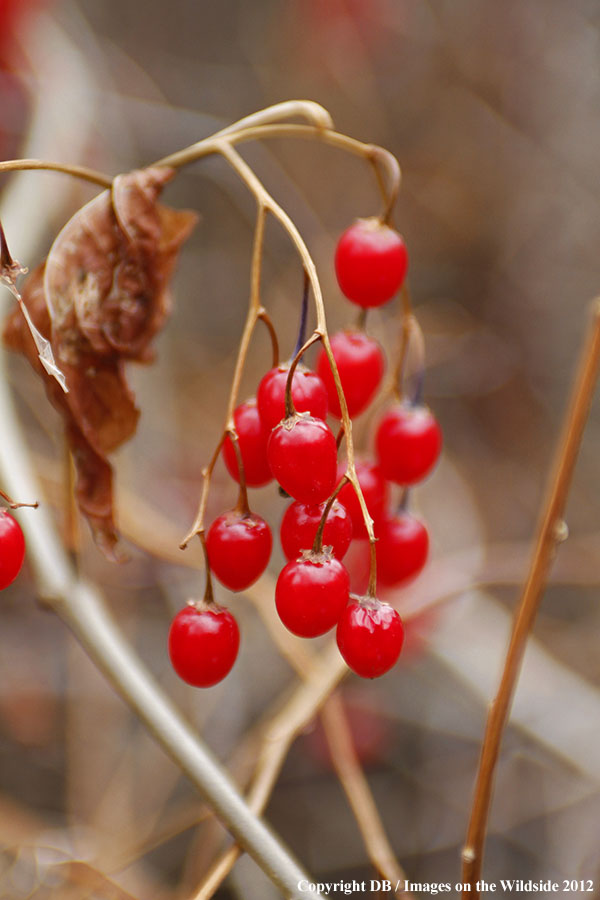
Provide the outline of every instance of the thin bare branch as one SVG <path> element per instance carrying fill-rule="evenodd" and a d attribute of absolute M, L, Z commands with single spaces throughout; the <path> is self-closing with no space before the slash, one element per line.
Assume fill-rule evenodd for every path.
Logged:
<path fill-rule="evenodd" d="M 463 891 L 463 897 L 477 899 L 480 894 L 476 886 L 482 871 L 483 854 L 495 773 L 503 731 L 507 721 L 528 637 L 532 629 L 557 547 L 568 534 L 562 517 L 600 366 L 600 299 L 593 304 L 593 319 L 581 358 L 549 482 L 548 494 L 544 505 L 529 571 L 516 612 L 510 641 L 498 690 L 489 712 L 482 748 L 468 832 L 462 854 L 463 865 L 462 882 L 470 888 Z"/>

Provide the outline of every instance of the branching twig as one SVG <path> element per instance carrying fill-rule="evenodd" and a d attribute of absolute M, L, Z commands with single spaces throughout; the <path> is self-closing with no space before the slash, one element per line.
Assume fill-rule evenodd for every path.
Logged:
<path fill-rule="evenodd" d="M 266 322 L 272 342 L 274 360 L 278 354 L 277 340 L 267 312 L 262 306 L 260 300 L 260 278 L 265 226 L 268 207 L 259 201 L 257 205 L 257 214 L 251 268 L 249 308 L 239 348 L 227 406 L 225 423 L 221 436 L 209 462 L 202 472 L 203 482 L 199 507 L 193 526 L 180 545 L 181 549 L 185 548 L 191 539 L 197 534 L 202 534 L 204 530 L 204 518 L 212 473 L 227 435 L 235 435 L 234 413 L 245 363 L 254 330 L 259 319 Z"/>
<path fill-rule="evenodd" d="M 321 718 L 330 750 L 333 764 L 351 806 L 370 859 L 380 874 L 394 885 L 404 884 L 406 877 L 396 858 L 388 839 L 374 799 L 358 759 L 349 726 L 340 697 L 334 693 L 325 704 L 321 712 Z M 410 900 L 412 895 L 400 888 L 395 895 Z"/>
<path fill-rule="evenodd" d="M 593 309 L 593 320 L 587 342 L 582 352 L 580 365 L 567 411 L 555 461 L 550 477 L 548 494 L 539 528 L 534 552 L 515 618 L 498 691 L 490 709 L 484 737 L 470 821 L 462 856 L 463 866 L 462 882 L 470 888 L 463 891 L 463 898 L 475 898 L 480 897 L 475 885 L 481 873 L 487 824 L 491 802 L 494 776 L 502 735 L 508 716 L 528 637 L 533 627 L 538 608 L 557 546 L 567 535 L 566 526 L 562 518 L 573 472 L 600 366 L 600 300 L 596 300 Z"/>
<path fill-rule="evenodd" d="M 321 340 L 332 374 L 340 405 L 342 424 L 347 444 L 347 466 L 346 477 L 352 485 L 360 505 L 371 548 L 371 561 L 369 585 L 369 593 L 374 596 L 376 581 L 376 558 L 373 522 L 365 502 L 355 469 L 354 450 L 352 438 L 352 425 L 338 371 L 328 335 L 323 297 L 315 265 L 306 245 L 294 223 L 283 209 L 267 191 L 251 168 L 232 146 L 233 141 L 225 138 L 212 138 L 195 146 L 195 152 L 186 155 L 186 151 L 160 161 L 160 165 L 184 165 L 210 153 L 220 153 L 237 173 L 255 197 L 260 209 L 271 212 L 288 234 L 297 251 L 310 284 L 316 309 L 317 323 L 314 335 Z M 200 530 L 202 519 L 200 510 L 193 528 L 182 544 L 184 546 L 192 535 Z M 371 158 L 373 148 L 369 145 L 363 145 L 348 138 L 351 143 L 362 147 L 362 155 Z M 247 351 L 242 340 L 237 367 L 243 368 Z M 235 136 L 239 139 L 245 132 L 237 132 Z M 344 140 L 346 136 L 336 136 Z M 215 462 L 218 454 L 212 457 Z"/>

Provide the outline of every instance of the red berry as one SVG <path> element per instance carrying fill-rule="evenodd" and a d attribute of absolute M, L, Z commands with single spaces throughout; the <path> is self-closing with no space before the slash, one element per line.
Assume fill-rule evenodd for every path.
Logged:
<path fill-rule="evenodd" d="M 285 418 L 285 390 L 289 369 L 289 362 L 272 369 L 262 378 L 257 391 L 257 404 L 260 417 L 265 429 L 270 431 L 281 421 Z M 328 407 L 327 391 L 319 375 L 303 366 L 297 365 L 292 381 L 292 399 L 296 412 L 309 412 L 312 416 L 325 420 L 327 415 Z"/>
<path fill-rule="evenodd" d="M 382 349 L 377 341 L 358 331 L 343 331 L 335 334 L 331 339 L 332 352 L 336 362 L 350 417 L 356 416 L 368 407 L 381 381 L 385 367 L 385 361 Z M 341 409 L 333 377 L 325 351 L 321 349 L 317 363 L 317 372 L 326 386 L 329 402 L 329 410 L 334 417 L 341 418 Z"/>
<path fill-rule="evenodd" d="M 239 441 L 239 446 L 244 467 L 244 471 L 247 485 L 251 487 L 257 487 L 267 484 L 272 478 L 267 459 L 267 445 L 269 433 L 263 426 L 259 416 L 256 400 L 252 398 L 238 406 L 234 413 L 234 422 Z M 239 475 L 236 454 L 231 440 L 228 436 L 224 442 L 223 451 L 224 461 L 231 476 L 239 483 Z"/>
<path fill-rule="evenodd" d="M 171 624 L 168 640 L 168 646 L 171 662 L 177 674 L 186 682 L 197 687 L 210 687 L 223 679 L 232 668 L 238 653 L 240 637 L 236 621 L 229 611 L 216 605 L 209 608 L 199 609 L 194 605 L 188 605 L 177 614 Z"/>
<path fill-rule="evenodd" d="M 382 472 L 376 463 L 368 461 L 356 461 L 355 466 L 356 472 L 363 494 L 367 508 L 374 522 L 378 522 L 385 515 L 388 498 L 388 488 Z M 343 487 L 338 495 L 338 500 L 348 511 L 352 520 L 353 530 L 353 536 L 357 538 L 366 537 L 367 533 L 358 499 L 352 485 L 348 483 Z M 345 473 L 347 467 L 343 463 L 338 469 L 338 484 Z"/>
<path fill-rule="evenodd" d="M 343 233 L 337 245 L 335 256 L 335 266 L 338 282 L 342 291 L 349 300 L 365 308 L 376 307 L 388 301 L 400 288 L 404 280 L 408 264 L 408 257 L 406 247 L 400 234 L 375 218 L 359 219 Z"/>
<path fill-rule="evenodd" d="M 337 626 L 337 641 L 340 652 L 350 669 L 362 677 L 369 678 L 377 677 L 387 672 L 396 662 L 401 652 L 404 636 L 403 625 L 399 615 L 392 607 L 380 601 L 362 598 L 349 604 L 344 611 Z"/>
<path fill-rule="evenodd" d="M 277 610 L 284 625 L 293 633 L 301 637 L 314 637 L 324 634 L 336 625 L 349 600 L 349 579 L 344 565 L 327 553 L 320 554 L 310 554 L 305 558 L 287 564 L 281 572 L 276 585 L 275 597 Z"/>
<path fill-rule="evenodd" d="M 281 523 L 280 532 L 281 545 L 286 558 L 291 561 L 297 559 L 303 550 L 311 550 L 326 503 L 323 502 L 317 505 L 309 505 L 296 501 L 288 506 Z M 323 546 L 332 548 L 333 555 L 339 560 L 343 559 L 352 538 L 352 521 L 345 507 L 335 500 L 329 511 L 323 531 Z"/>
<path fill-rule="evenodd" d="M 442 436 L 440 427 L 430 410 L 423 406 L 410 406 L 406 404 L 396 404 L 384 416 L 378 426 L 375 440 L 378 459 L 384 476 L 388 479 L 402 485 L 410 485 L 420 481 L 431 471 L 440 454 L 442 442 Z"/>
<path fill-rule="evenodd" d="M 284 490 L 295 499 L 308 504 L 315 504 L 327 499 L 333 491 L 336 479 L 337 461 L 337 450 L 335 438 L 325 421 L 303 414 L 286 419 L 273 429 L 269 440 L 267 453 L 272 474 Z"/>
<path fill-rule="evenodd" d="M 376 529 L 377 577 L 381 585 L 395 586 L 417 575 L 423 568 L 427 559 L 429 544 L 428 532 L 421 521 L 408 513 L 402 513 L 380 523 Z"/>
<path fill-rule="evenodd" d="M 272 547 L 272 538 L 269 526 L 262 518 L 252 513 L 242 514 L 235 510 L 220 515 L 211 525 L 206 538 L 206 545 L 211 569 L 220 582 L 233 591 L 241 591 L 253 584 L 264 572 L 268 564 Z"/>
<path fill-rule="evenodd" d="M 18 575 L 23 563 L 25 552 L 25 543 L 23 533 L 19 524 L 6 510 L 0 510 L 0 590 L 9 586 Z"/>

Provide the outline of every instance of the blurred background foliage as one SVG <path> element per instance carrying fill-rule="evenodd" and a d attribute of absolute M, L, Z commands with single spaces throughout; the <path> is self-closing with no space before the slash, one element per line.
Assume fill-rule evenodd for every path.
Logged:
<path fill-rule="evenodd" d="M 373 685 L 348 678 L 343 693 L 363 763 L 394 849 L 413 881 L 456 881 L 486 708 L 499 669 L 507 611 L 514 604 L 590 302 L 600 288 L 598 187 L 600 70 L 599 6 L 588 0 L 452 0 L 270 0 L 210 2 L 110 0 L 38 0 L 24 17 L 24 3 L 0 41 L 0 140 L 3 157 L 49 154 L 56 132 L 85 164 L 113 173 L 146 164 L 268 104 L 291 98 L 314 99 L 330 110 L 338 130 L 391 149 L 402 165 L 403 183 L 395 220 L 410 249 L 410 286 L 427 344 L 426 396 L 445 429 L 445 459 L 415 500 L 431 526 L 434 542 L 431 574 L 397 598 L 400 605 L 456 596 L 409 628 L 412 647 L 394 672 Z M 169 618 L 202 585 L 194 549 L 181 564 L 177 544 L 193 519 L 203 467 L 218 437 L 247 300 L 254 202 L 222 160 L 208 159 L 182 172 L 164 194 L 168 203 L 198 210 L 202 220 L 184 251 L 175 282 L 176 311 L 159 341 L 156 365 L 130 372 L 144 414 L 135 440 L 117 455 L 117 507 L 132 559 L 125 567 L 110 567 L 82 533 L 81 570 L 101 585 L 129 637 L 165 687 L 196 723 L 207 741 L 225 760 L 294 676 L 274 648 L 254 607 L 242 597 L 230 601 L 243 624 L 243 653 L 231 677 L 208 693 L 187 690 L 171 674 L 164 645 Z M 72 871 L 68 889 L 58 862 L 85 859 L 137 898 L 190 898 L 224 837 L 211 821 L 195 825 L 203 810 L 192 790 L 121 705 L 55 619 L 37 607 L 30 573 L 3 594 L 0 646 L 0 821 L 2 897 L 113 896 Z M 506 732 L 484 874 L 489 878 L 598 878 L 598 695 L 599 407 L 595 402 L 566 516 L 571 531 L 537 623 L 537 662 L 526 670 L 517 723 Z M 373 175 L 361 162 L 317 143 L 282 140 L 244 147 L 243 154 L 297 223 L 317 261 L 332 331 L 354 317 L 338 291 L 331 262 L 336 238 L 353 218 L 379 211 Z M 292 748 L 266 815 L 317 880 L 375 877 L 315 722 Z M 60 520 L 62 447 L 58 422 L 24 361 L 11 359 L 10 372 L 33 453 Z M 286 236 L 271 222 L 267 234 L 262 296 L 278 328 L 284 358 L 292 351 L 302 287 L 302 271 Z M 81 120 L 67 111 L 36 131 L 42 86 L 61 110 L 52 79 L 78 69 L 89 115 Z M 58 228 L 92 191 L 62 182 L 62 209 L 30 207 L 25 214 L 45 222 L 40 259 Z M 242 860 L 217 897 L 269 898 L 271 888 L 248 860 Z M 250 395 L 270 362 L 267 337 L 258 331 L 245 375 L 243 395 Z M 396 308 L 373 312 L 369 327 L 393 356 L 399 332 Z M 219 465 L 209 505 L 209 519 L 234 502 L 235 491 Z M 277 527 L 285 505 L 270 486 L 255 493 L 255 507 Z M 369 431 L 358 423 L 356 440 L 367 453 Z M 475 593 L 486 572 L 497 585 Z M 56 176 L 29 174 L 41 184 Z"/>

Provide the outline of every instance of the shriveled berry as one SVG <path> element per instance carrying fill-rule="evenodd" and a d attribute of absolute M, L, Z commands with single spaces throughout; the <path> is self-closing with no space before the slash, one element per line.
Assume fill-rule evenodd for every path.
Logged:
<path fill-rule="evenodd" d="M 358 220 L 343 233 L 337 245 L 335 256 L 335 267 L 339 286 L 347 298 L 364 308 L 377 307 L 391 299 L 401 286 L 404 280 L 408 264 L 408 255 L 403 239 L 399 233 L 376 218 L 358 219 Z"/>
<path fill-rule="evenodd" d="M 314 637 L 324 634 L 336 625 L 349 599 L 349 580 L 348 575 L 342 563 L 324 552 L 320 554 L 311 554 L 305 558 L 287 564 L 281 572 L 276 585 L 275 597 L 277 610 L 284 625 L 293 633 L 301 637 Z"/>
<path fill-rule="evenodd" d="M 331 346 L 338 370 L 350 417 L 356 417 L 368 407 L 380 384 L 385 368 L 385 360 L 382 348 L 376 340 L 359 331 L 344 330 L 331 336 Z M 333 376 L 325 351 L 321 348 L 317 363 L 318 374 L 326 386 L 329 403 L 329 410 L 332 415 L 341 418 L 341 410 Z"/>
<path fill-rule="evenodd" d="M 401 402 L 388 410 L 381 420 L 377 428 L 375 441 L 377 456 L 383 473 L 386 478 L 401 485 L 410 485 L 418 482 L 425 478 L 433 468 L 440 454 L 442 443 L 442 435 L 440 427 L 431 411 L 425 406 L 412 406 Z"/>
<path fill-rule="evenodd" d="M 274 428 L 269 439 L 267 452 L 272 474 L 284 490 L 295 499 L 308 504 L 319 503 L 330 496 L 335 485 L 337 464 L 337 450 L 335 438 L 325 421 L 303 414 L 286 419 Z"/>
<path fill-rule="evenodd" d="M 289 362 L 272 369 L 262 378 L 257 391 L 257 404 L 260 417 L 265 429 L 270 432 L 285 416 L 285 391 L 289 368 Z M 292 380 L 292 399 L 296 412 L 307 412 L 314 417 L 325 420 L 328 412 L 328 399 L 326 387 L 317 373 L 301 365 L 297 365 Z"/>
<path fill-rule="evenodd" d="M 378 465 L 372 461 L 364 460 L 355 462 L 355 469 L 363 494 L 367 508 L 373 520 L 377 522 L 384 517 L 388 500 L 388 487 L 382 472 Z M 339 502 L 346 507 L 352 520 L 354 538 L 368 537 L 361 508 L 353 486 L 349 483 L 343 487 L 338 495 Z M 346 472 L 346 467 L 343 463 L 338 469 L 337 484 Z"/>
<path fill-rule="evenodd" d="M 337 626 L 337 643 L 341 654 L 348 666 L 361 677 L 370 678 L 378 677 L 391 669 L 399 657 L 404 638 L 404 629 L 399 615 L 392 607 L 380 601 L 367 598 L 360 598 L 346 607 Z"/>
<path fill-rule="evenodd" d="M 264 428 L 259 415 L 256 400 L 253 398 L 246 401 L 236 408 L 234 415 L 234 422 L 239 442 L 239 447 L 242 459 L 247 486 L 258 487 L 268 483 L 273 480 L 267 459 L 267 444 L 270 433 Z M 231 440 L 228 436 L 224 442 L 223 451 L 224 461 L 231 476 L 239 483 L 239 474 L 236 454 Z"/>
<path fill-rule="evenodd" d="M 168 646 L 171 662 L 177 674 L 187 683 L 197 687 L 210 687 L 223 679 L 229 672 L 233 666 L 237 657 L 240 639 L 239 630 L 235 619 L 229 611 L 216 605 L 209 608 L 200 609 L 193 605 L 188 605 L 177 614 L 171 623 L 168 640 Z"/>
<path fill-rule="evenodd" d="M 20 525 L 4 508 L 0 513 L 0 590 L 9 586 L 16 578 L 23 564 L 25 552 L 25 541 Z"/>
<path fill-rule="evenodd" d="M 311 550 L 326 503 L 310 505 L 296 501 L 288 506 L 281 523 L 280 532 L 281 545 L 286 558 L 291 561 L 297 559 L 303 550 Z M 352 538 L 352 521 L 347 509 L 335 500 L 329 511 L 324 528 L 322 545 L 331 547 L 333 555 L 339 560 L 343 559 Z"/>
<path fill-rule="evenodd" d="M 428 533 L 424 524 L 417 518 L 406 512 L 403 512 L 378 524 L 376 530 L 377 542 L 376 546 L 377 564 L 377 575 L 379 583 L 386 586 L 396 586 L 414 577 L 421 572 L 427 560 L 429 545 Z"/>
<path fill-rule="evenodd" d="M 214 520 L 207 534 L 206 543 L 211 570 L 221 583 L 233 591 L 241 591 L 253 584 L 264 572 L 268 564 L 272 548 L 272 535 L 268 525 L 260 516 L 250 513 L 242 514 L 234 509 L 223 514 Z"/>

